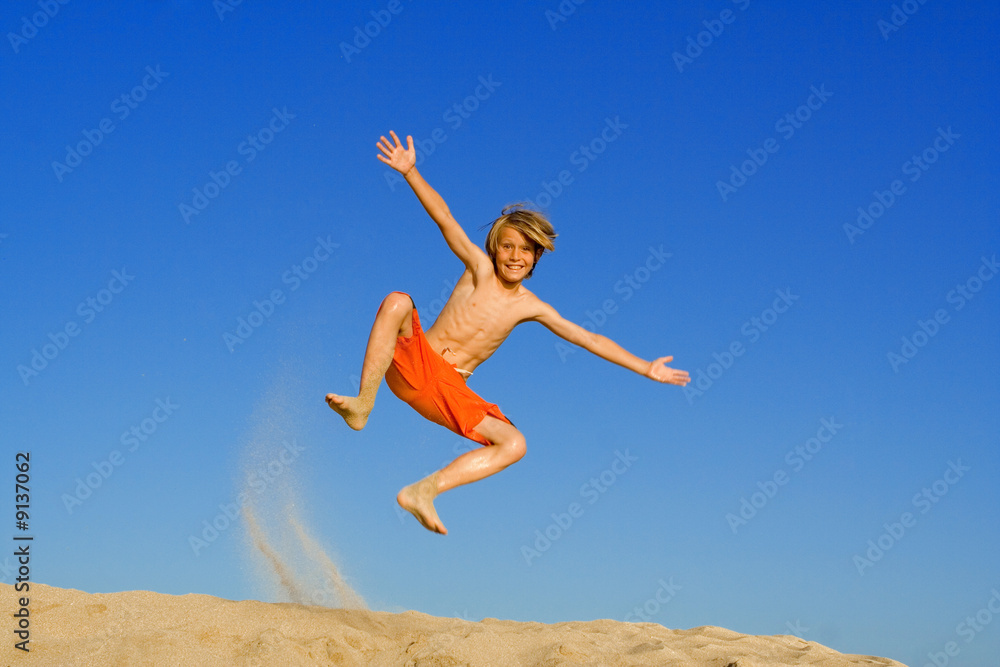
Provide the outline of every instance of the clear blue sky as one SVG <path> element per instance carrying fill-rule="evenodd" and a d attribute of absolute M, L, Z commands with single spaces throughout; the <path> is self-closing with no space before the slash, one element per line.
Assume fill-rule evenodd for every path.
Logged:
<path fill-rule="evenodd" d="M 717 625 L 752 634 L 796 633 L 844 652 L 883 655 L 917 666 L 951 647 L 953 665 L 984 665 L 1000 652 L 1000 543 L 998 194 L 997 6 L 983 2 L 894 3 L 780 2 L 644 3 L 250 3 L 228 6 L 206 0 L 109 5 L 15 2 L 4 5 L 0 255 L 5 307 L 0 337 L 4 471 L 12 479 L 14 452 L 30 451 L 35 580 L 93 592 L 139 589 L 240 598 L 267 596 L 244 562 L 243 528 L 230 526 L 196 554 L 189 540 L 238 498 L 248 448 L 281 473 L 260 498 L 293 485 L 303 517 L 373 608 L 541 621 L 645 616 L 671 628 Z M 369 429 L 353 433 L 322 402 L 326 391 L 350 391 L 378 303 L 391 290 L 409 291 L 428 324 L 461 268 L 408 188 L 375 159 L 377 138 L 391 129 L 422 141 L 422 171 L 475 241 L 505 204 L 528 198 L 543 206 L 561 235 L 527 286 L 571 320 L 589 325 L 646 359 L 669 353 L 698 380 L 689 390 L 660 386 L 581 351 L 567 353 L 541 325 L 522 326 L 476 374 L 470 386 L 508 413 L 528 439 L 528 456 L 507 471 L 437 501 L 450 535 L 434 536 L 395 510 L 395 491 L 464 450 L 462 439 L 423 420 L 383 387 Z"/>

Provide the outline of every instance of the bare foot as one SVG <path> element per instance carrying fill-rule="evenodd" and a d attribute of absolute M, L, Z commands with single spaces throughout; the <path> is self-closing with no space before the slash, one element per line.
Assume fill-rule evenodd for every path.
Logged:
<path fill-rule="evenodd" d="M 433 500 L 437 495 L 437 472 L 421 480 L 402 489 L 397 496 L 397 501 L 401 507 L 407 510 L 427 529 L 441 534 L 447 534 L 447 530 L 440 521 L 433 505 Z"/>
<path fill-rule="evenodd" d="M 349 427 L 355 430 L 362 430 L 366 424 L 371 410 L 371 406 L 367 406 L 362 403 L 358 397 L 346 397 L 330 393 L 326 395 L 326 401 L 333 410 L 342 416 Z"/>

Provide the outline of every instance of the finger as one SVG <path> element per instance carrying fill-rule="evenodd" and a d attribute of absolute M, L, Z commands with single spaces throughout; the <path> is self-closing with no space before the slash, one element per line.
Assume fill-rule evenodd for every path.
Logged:
<path fill-rule="evenodd" d="M 412 136 L 408 135 L 407 136 L 408 151 L 413 151 L 414 149 L 414 145 Z"/>
<path fill-rule="evenodd" d="M 390 130 L 390 133 L 394 141 L 396 146 L 401 146 L 401 143 L 397 136 L 393 130 Z"/>

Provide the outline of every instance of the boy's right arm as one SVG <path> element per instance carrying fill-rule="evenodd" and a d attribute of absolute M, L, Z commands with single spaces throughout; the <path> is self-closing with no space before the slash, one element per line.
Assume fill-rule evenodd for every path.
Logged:
<path fill-rule="evenodd" d="M 492 274 L 492 264 L 487 254 L 472 242 L 459 224 L 454 218 L 442 197 L 429 185 L 415 167 L 415 153 L 412 136 L 407 136 L 408 147 L 404 148 L 395 133 L 390 131 L 394 144 L 389 142 L 383 135 L 377 145 L 383 155 L 377 155 L 378 159 L 392 167 L 402 174 L 431 218 L 437 223 L 449 247 L 475 276 L 487 271 Z"/>

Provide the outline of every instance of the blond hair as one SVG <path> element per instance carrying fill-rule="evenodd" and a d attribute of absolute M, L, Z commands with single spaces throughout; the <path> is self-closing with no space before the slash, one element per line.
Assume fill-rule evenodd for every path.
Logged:
<path fill-rule="evenodd" d="M 485 248 L 495 266 L 500 236 L 503 229 L 509 227 L 517 231 L 535 243 L 537 248 L 541 248 L 543 252 L 554 250 L 554 240 L 557 235 L 552 225 L 546 217 L 540 212 L 527 208 L 524 203 L 516 203 L 503 208 L 501 216 L 492 222 L 485 243 Z M 542 255 L 537 255 L 531 270 L 527 275 L 529 279 Z"/>

